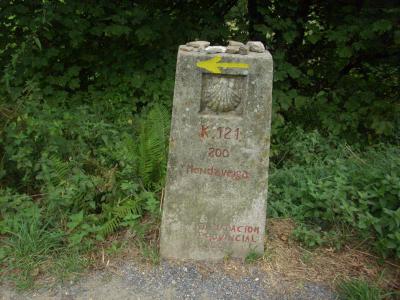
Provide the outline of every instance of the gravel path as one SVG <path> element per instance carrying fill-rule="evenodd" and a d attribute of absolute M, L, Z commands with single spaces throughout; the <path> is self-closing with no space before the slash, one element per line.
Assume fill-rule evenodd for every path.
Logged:
<path fill-rule="evenodd" d="M 335 299 L 334 293 L 327 287 L 314 283 L 288 283 L 277 275 L 266 274 L 259 267 L 237 263 L 228 266 L 221 264 L 180 263 L 164 262 L 157 266 L 149 266 L 138 263 L 129 262 L 108 270 L 100 271 L 94 271 L 82 277 L 76 282 L 50 288 L 43 288 L 30 293 L 19 294 L 9 287 L 0 286 L 0 299 L 137 299 L 325 299 Z"/>

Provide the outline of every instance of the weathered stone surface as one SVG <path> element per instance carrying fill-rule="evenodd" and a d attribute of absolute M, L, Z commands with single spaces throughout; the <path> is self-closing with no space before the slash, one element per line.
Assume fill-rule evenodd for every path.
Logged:
<path fill-rule="evenodd" d="M 210 54 L 221 53 L 227 52 L 226 51 L 226 47 L 222 46 L 209 46 L 205 48 L 205 51 Z"/>
<path fill-rule="evenodd" d="M 165 258 L 208 260 L 222 259 L 228 255 L 235 257 L 244 257 L 252 250 L 263 253 L 265 225 L 269 152 L 272 81 L 273 62 L 269 52 L 259 53 L 250 53 L 245 56 L 223 53 L 213 54 L 179 51 L 177 63 L 167 180 L 164 199 L 161 232 L 161 255 Z"/>
<path fill-rule="evenodd" d="M 245 45 L 241 42 L 230 40 L 228 40 L 228 46 L 243 46 Z"/>
<path fill-rule="evenodd" d="M 190 46 L 189 46 L 182 45 L 178 48 L 183 51 L 190 52 L 195 50 L 195 48 Z"/>
<path fill-rule="evenodd" d="M 256 41 L 249 41 L 248 43 L 247 41 L 247 46 L 248 46 L 250 51 L 252 52 L 256 52 L 260 53 L 265 52 L 265 48 L 262 42 Z"/>
<path fill-rule="evenodd" d="M 239 54 L 246 55 L 249 53 L 249 46 L 245 45 L 244 46 L 240 46 L 239 49 Z"/>
<path fill-rule="evenodd" d="M 190 46 L 196 48 L 201 48 L 203 49 L 209 46 L 210 44 L 210 42 L 206 41 L 191 41 L 193 42 L 189 42 L 185 45 Z"/>
<path fill-rule="evenodd" d="M 228 46 L 226 49 L 226 53 L 235 54 L 239 53 L 239 50 L 240 46 Z"/>

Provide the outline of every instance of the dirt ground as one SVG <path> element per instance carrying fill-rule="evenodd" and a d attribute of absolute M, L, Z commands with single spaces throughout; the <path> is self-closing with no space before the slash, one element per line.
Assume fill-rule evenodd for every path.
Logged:
<path fill-rule="evenodd" d="M 49 288 L 45 287 L 37 290 L 20 294 L 9 287 L 3 287 L 0 299 L 143 299 L 335 299 L 333 292 L 326 286 L 314 283 L 301 283 L 295 288 L 280 278 L 266 274 L 257 266 L 250 267 L 240 271 L 241 275 L 220 270 L 221 265 L 183 263 L 185 264 L 177 264 L 169 262 L 163 262 L 158 266 L 152 267 L 139 265 L 132 263 L 112 267 L 102 271 L 91 272 L 82 277 L 79 281 L 66 283 Z M 240 263 L 230 265 L 239 267 Z"/>
<path fill-rule="evenodd" d="M 218 263 L 163 261 L 156 266 L 144 261 L 139 249 L 132 246 L 117 254 L 107 255 L 103 248 L 94 254 L 91 260 L 95 262 L 90 269 L 75 280 L 56 284 L 43 281 L 40 288 L 33 291 L 19 293 L 10 285 L 0 285 L 0 299 L 337 299 L 334 289 L 335 285 L 340 279 L 361 278 L 392 290 L 399 290 L 400 276 L 400 268 L 394 263 L 380 260 L 370 254 L 357 249 L 348 247 L 339 252 L 329 248 L 321 248 L 311 251 L 303 248 L 297 243 L 291 240 L 290 235 L 294 227 L 293 221 L 273 219 L 268 222 L 268 235 L 266 240 L 264 257 L 253 263 L 246 263 L 240 260 L 228 259 Z"/>

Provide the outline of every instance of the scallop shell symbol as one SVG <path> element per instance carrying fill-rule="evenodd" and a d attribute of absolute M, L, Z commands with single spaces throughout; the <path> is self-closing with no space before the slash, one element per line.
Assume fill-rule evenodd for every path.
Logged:
<path fill-rule="evenodd" d="M 206 106 L 210 109 L 215 112 L 227 112 L 235 110 L 240 103 L 241 99 L 240 95 L 236 89 L 235 91 L 235 80 L 231 78 L 219 78 L 211 83 L 205 95 Z"/>

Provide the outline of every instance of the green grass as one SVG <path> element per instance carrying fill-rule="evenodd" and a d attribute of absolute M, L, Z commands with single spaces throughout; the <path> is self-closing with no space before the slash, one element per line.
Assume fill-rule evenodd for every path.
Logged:
<path fill-rule="evenodd" d="M 35 278 L 41 271 L 44 264 L 54 255 L 59 252 L 62 246 L 62 234 L 58 232 L 48 232 L 45 227 L 35 218 L 29 220 L 21 220 L 14 232 L 10 232 L 10 237 L 5 242 L 3 247 L 5 255 L 4 260 L 7 266 L 5 272 L 6 278 L 13 280 L 19 289 L 24 289 L 31 288 L 34 284 Z"/>
<path fill-rule="evenodd" d="M 158 245 L 150 241 L 145 241 L 142 239 L 138 239 L 137 244 L 140 251 L 140 253 L 143 258 L 143 260 L 147 261 L 153 264 L 154 265 L 158 265 L 160 262 L 160 255 Z"/>
<path fill-rule="evenodd" d="M 337 291 L 339 295 L 340 299 L 347 300 L 376 300 L 385 299 L 388 294 L 385 294 L 383 290 L 378 287 L 371 284 L 365 281 L 358 279 L 351 279 L 353 280 L 344 281 L 340 282 L 337 287 Z"/>
<path fill-rule="evenodd" d="M 245 261 L 247 263 L 253 263 L 262 258 L 264 256 L 258 252 L 254 249 L 251 249 L 247 255 L 246 254 Z"/>
<path fill-rule="evenodd" d="M 85 268 L 89 265 L 89 261 L 82 255 L 78 251 L 72 250 L 68 253 L 64 253 L 58 257 L 53 261 L 52 266 L 50 270 L 50 274 L 59 282 L 65 282 L 74 279 L 82 273 L 84 272 Z"/>
<path fill-rule="evenodd" d="M 88 264 L 88 261 L 80 254 L 80 249 L 70 247 L 65 244 L 65 233 L 58 231 L 50 231 L 48 227 L 42 224 L 37 217 L 29 219 L 19 219 L 15 228 L 4 241 L 0 249 L 2 261 L 1 262 L 4 267 L 2 274 L 2 279 L 14 282 L 17 289 L 22 290 L 30 289 L 35 287 L 38 278 L 44 275 L 49 279 L 49 276 L 58 282 L 69 280 L 81 273 Z"/>

